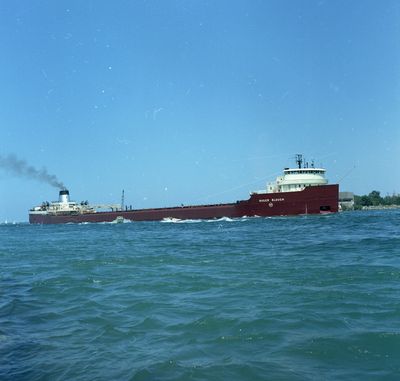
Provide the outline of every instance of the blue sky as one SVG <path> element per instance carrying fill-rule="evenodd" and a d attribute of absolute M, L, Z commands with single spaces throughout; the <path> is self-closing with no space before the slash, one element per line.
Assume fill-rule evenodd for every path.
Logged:
<path fill-rule="evenodd" d="M 294 154 L 300 153 L 326 167 L 330 183 L 339 182 L 341 189 L 363 194 L 377 188 L 383 194 L 400 191 L 400 3 L 394 0 L 378 1 L 288 1 L 202 1 L 198 0 L 144 1 L 31 1 L 5 0 L 0 3 L 0 156 L 13 153 L 39 169 L 44 167 L 68 186 L 73 199 L 96 203 L 119 202 L 121 190 L 125 189 L 126 203 L 138 207 L 233 201 L 247 198 L 249 190 L 260 189 L 293 162 Z M 57 189 L 33 180 L 18 177 L 0 169 L 0 221 L 26 221 L 29 208 L 45 200 L 57 199 Z"/>

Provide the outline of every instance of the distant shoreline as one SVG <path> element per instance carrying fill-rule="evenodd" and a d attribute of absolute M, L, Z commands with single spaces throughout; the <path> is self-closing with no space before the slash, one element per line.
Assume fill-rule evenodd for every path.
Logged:
<path fill-rule="evenodd" d="M 370 206 L 362 206 L 361 210 L 378 210 L 395 209 L 400 209 L 400 205 L 372 205 Z"/>
<path fill-rule="evenodd" d="M 379 191 L 374 190 L 367 195 L 357 196 L 359 195 L 354 195 L 354 210 L 373 210 L 394 209 L 398 209 L 400 206 L 400 194 L 393 193 L 392 195 L 387 195 L 383 197 L 381 196 Z"/>

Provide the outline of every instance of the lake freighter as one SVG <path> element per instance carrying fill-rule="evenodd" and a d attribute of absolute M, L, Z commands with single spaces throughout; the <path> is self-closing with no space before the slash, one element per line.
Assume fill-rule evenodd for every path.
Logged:
<path fill-rule="evenodd" d="M 213 219 L 225 217 L 233 218 L 258 216 L 262 217 L 273 216 L 282 216 L 308 214 L 319 214 L 334 213 L 338 211 L 338 199 L 339 187 L 337 183 L 329 185 L 325 175 L 326 169 L 318 168 L 303 161 L 302 155 L 296 155 L 297 166 L 293 168 L 284 168 L 282 176 L 277 177 L 276 181 L 268 184 L 266 189 L 250 193 L 249 199 L 231 203 L 183 206 L 143 209 L 135 209 L 124 207 L 123 203 L 112 205 L 91 205 L 86 202 L 78 203 L 70 200 L 68 189 L 60 189 L 58 202 L 46 202 L 29 210 L 29 222 L 35 224 L 81 223 L 135 221 L 154 221 L 168 219 Z"/>

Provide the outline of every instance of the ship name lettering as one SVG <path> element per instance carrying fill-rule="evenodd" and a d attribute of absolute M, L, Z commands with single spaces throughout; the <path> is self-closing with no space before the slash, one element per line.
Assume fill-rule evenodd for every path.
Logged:
<path fill-rule="evenodd" d="M 286 200 L 283 198 L 273 198 L 271 199 L 268 198 L 264 199 L 259 199 L 258 202 L 263 203 L 276 202 L 280 202 Z"/>

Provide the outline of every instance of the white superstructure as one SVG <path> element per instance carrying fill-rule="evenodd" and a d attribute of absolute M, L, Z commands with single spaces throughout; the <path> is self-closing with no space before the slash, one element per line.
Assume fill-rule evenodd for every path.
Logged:
<path fill-rule="evenodd" d="M 32 208 L 29 213 L 32 214 L 42 214 L 63 215 L 68 214 L 72 215 L 77 214 L 94 213 L 98 210 L 95 209 L 102 209 L 121 210 L 121 205 L 117 204 L 101 205 L 89 205 L 87 201 L 79 203 L 74 201 L 70 201 L 69 195 L 69 191 L 65 189 L 59 191 L 59 200 L 51 202 L 44 202 L 39 206 Z"/>
<path fill-rule="evenodd" d="M 285 168 L 282 176 L 278 176 L 275 181 L 267 184 L 266 190 L 255 192 L 258 193 L 268 193 L 291 192 L 301 191 L 307 187 L 325 185 L 329 183 L 325 176 L 326 170 L 322 168 L 316 168 L 313 163 L 309 166 L 307 162 L 303 164 L 303 157 L 299 153 L 296 157 L 297 168 Z"/>

